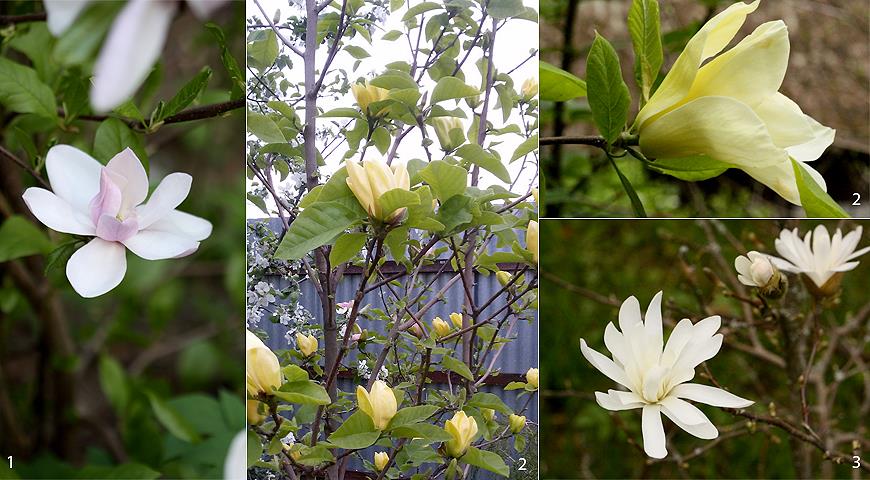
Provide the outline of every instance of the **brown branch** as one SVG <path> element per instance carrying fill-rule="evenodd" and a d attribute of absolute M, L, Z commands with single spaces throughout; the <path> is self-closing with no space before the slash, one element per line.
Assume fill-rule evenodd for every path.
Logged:
<path fill-rule="evenodd" d="M 37 22 L 46 20 L 46 13 L 38 13 L 18 15 L 0 15 L 0 25 L 9 25 L 21 23 Z"/>
<path fill-rule="evenodd" d="M 556 137 L 544 137 L 539 139 L 539 145 L 554 145 L 571 144 L 588 145 L 603 149 L 608 145 L 603 137 L 595 136 L 558 136 Z"/>
<path fill-rule="evenodd" d="M 161 123 L 164 124 L 173 124 L 216 117 L 244 106 L 245 98 L 233 100 L 225 102 L 212 104 L 191 108 L 165 118 Z M 90 121 L 102 121 L 112 118 L 117 118 L 132 128 L 147 128 L 146 124 L 137 120 L 124 117 L 120 117 L 107 115 L 79 115 L 78 119 Z M 58 114 L 65 117 L 65 111 L 59 108 Z"/>
<path fill-rule="evenodd" d="M 14 163 L 26 171 L 44 188 L 50 188 L 48 182 L 44 179 L 26 162 L 19 158 L 2 146 L 0 146 L 0 156 Z"/>

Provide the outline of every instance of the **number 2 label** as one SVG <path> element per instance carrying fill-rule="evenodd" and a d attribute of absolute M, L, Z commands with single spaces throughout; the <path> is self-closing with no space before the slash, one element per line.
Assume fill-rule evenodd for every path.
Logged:
<path fill-rule="evenodd" d="M 518 471 L 527 471 L 526 465 L 527 461 L 524 457 L 520 457 L 519 459 L 518 457 L 518 462 L 520 462 L 520 464 L 517 468 Z"/>

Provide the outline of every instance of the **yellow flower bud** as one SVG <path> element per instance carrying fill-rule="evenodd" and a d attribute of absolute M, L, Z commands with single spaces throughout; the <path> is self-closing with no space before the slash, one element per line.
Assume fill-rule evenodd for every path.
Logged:
<path fill-rule="evenodd" d="M 457 411 L 452 418 L 445 423 L 445 430 L 452 438 L 446 444 L 446 450 L 449 456 L 456 458 L 462 457 L 466 452 L 478 430 L 477 422 L 473 417 L 469 417 L 462 411 Z"/>
<path fill-rule="evenodd" d="M 493 409 L 485 408 L 481 408 L 481 412 L 484 418 L 488 421 L 492 421 L 495 415 L 495 411 Z"/>
<path fill-rule="evenodd" d="M 526 249 L 532 253 L 534 261 L 537 265 L 539 256 L 538 237 L 538 223 L 535 221 L 530 221 L 527 228 L 526 237 Z"/>
<path fill-rule="evenodd" d="M 264 413 L 265 407 L 263 403 L 256 400 L 248 399 L 246 402 L 246 411 L 247 423 L 250 425 L 260 425 L 266 417 Z"/>
<path fill-rule="evenodd" d="M 461 119 L 454 117 L 436 117 L 431 119 L 431 122 L 435 128 L 436 135 L 443 151 L 450 152 L 454 150 L 462 144 L 465 139 L 463 131 L 463 125 Z M 452 130 L 459 130 L 458 134 L 454 133 L 451 137 Z"/>
<path fill-rule="evenodd" d="M 538 198 L 539 193 L 538 188 L 533 188 L 531 192 L 534 199 L 535 204 L 539 203 L 539 196 Z"/>
<path fill-rule="evenodd" d="M 359 408 L 371 418 L 377 430 L 384 430 L 397 411 L 397 402 L 394 394 L 391 388 L 384 381 L 378 380 L 373 383 L 370 393 L 363 386 L 357 386 L 357 399 Z"/>
<path fill-rule="evenodd" d="M 496 277 L 498 281 L 502 286 L 502 287 L 506 287 L 511 281 L 513 277 L 510 273 L 503 271 L 496 272 Z"/>
<path fill-rule="evenodd" d="M 368 107 L 372 103 L 385 100 L 388 98 L 389 91 L 385 89 L 371 85 L 366 81 L 362 83 L 356 83 L 351 86 L 351 90 L 361 110 L 367 115 L 371 117 L 379 117 L 384 115 L 388 110 L 388 108 L 382 108 L 376 112 L 371 112 Z"/>
<path fill-rule="evenodd" d="M 529 101 L 533 99 L 538 93 L 539 87 L 537 79 L 534 77 L 530 77 L 524 81 L 521 88 L 521 92 L 522 96 L 525 101 Z"/>
<path fill-rule="evenodd" d="M 449 315 L 449 317 L 454 326 L 458 329 L 462 329 L 463 325 L 463 315 L 459 313 L 455 312 L 454 312 Z"/>
<path fill-rule="evenodd" d="M 378 472 L 382 471 L 387 465 L 389 461 L 389 455 L 385 452 L 378 452 L 374 454 L 374 463 L 375 467 Z"/>
<path fill-rule="evenodd" d="M 531 368 L 527 371 L 526 376 L 527 384 L 537 389 L 539 385 L 539 372 L 537 368 Z"/>
<path fill-rule="evenodd" d="M 376 160 L 366 159 L 361 166 L 354 162 L 346 162 L 348 177 L 345 181 L 361 205 L 367 212 L 369 216 L 379 221 L 392 222 L 405 215 L 406 207 L 389 212 L 383 212 L 380 203 L 380 197 L 388 191 L 395 189 L 410 190 L 410 178 L 405 164 L 398 163 L 390 167 L 382 160 Z"/>
<path fill-rule="evenodd" d="M 276 356 L 257 336 L 246 329 L 246 385 L 248 393 L 252 396 L 256 396 L 261 393 L 269 395 L 283 383 L 280 365 Z"/>
<path fill-rule="evenodd" d="M 408 331 L 413 335 L 419 339 L 422 339 L 424 335 L 424 332 L 420 325 L 416 323 L 415 323 L 410 326 L 408 330 Z"/>
<path fill-rule="evenodd" d="M 512 413 L 509 417 L 509 427 L 511 432 L 515 434 L 519 433 L 525 427 L 526 421 L 526 416 L 519 416 Z"/>
<path fill-rule="evenodd" d="M 433 331 L 436 337 L 443 337 L 449 334 L 451 328 L 449 324 L 439 317 L 435 317 L 432 322 Z"/>
<path fill-rule="evenodd" d="M 305 335 L 299 332 L 296 333 L 297 348 L 304 356 L 308 357 L 312 355 L 317 351 L 318 347 L 318 342 L 316 338 L 312 335 Z"/>

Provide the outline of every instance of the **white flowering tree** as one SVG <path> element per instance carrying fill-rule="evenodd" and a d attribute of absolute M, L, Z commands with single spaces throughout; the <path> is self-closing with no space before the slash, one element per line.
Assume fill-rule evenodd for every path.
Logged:
<path fill-rule="evenodd" d="M 475 2 L 275 2 L 252 0 L 248 25 L 248 198 L 252 206 L 280 222 L 277 232 L 259 223 L 249 227 L 248 320 L 249 466 L 286 478 L 320 477 L 345 478 L 353 463 L 382 479 L 418 474 L 425 478 L 466 478 L 479 468 L 504 476 L 535 475 L 534 448 L 536 429 L 524 416 L 538 385 L 534 360 L 507 385 L 497 381 L 500 352 L 516 339 L 519 322 L 532 322 L 536 306 L 537 215 L 536 210 L 537 82 L 514 73 L 533 66 L 537 49 L 507 50 L 517 42 L 507 36 L 526 25 L 535 33 L 537 14 L 519 1 Z M 432 309 L 458 290 L 464 305 L 448 318 L 433 318 Z M 513 408 L 483 388 L 494 383 L 518 393 L 519 405 Z M 261 341 L 266 321 L 284 324 L 287 337 L 269 340 L 274 352 Z M 490 295 L 477 295 L 476 281 L 482 275 L 497 275 L 500 287 Z M 303 282 L 316 298 L 316 307 L 308 312 L 300 303 Z M 352 282 L 351 298 L 338 298 L 338 285 Z M 340 379 L 357 384 L 350 392 L 340 389 Z M 433 272 L 447 284 L 424 280 Z M 365 302 L 373 294 L 380 298 L 377 306 Z"/>
<path fill-rule="evenodd" d="M 218 24 L 243 18 L 218 2 L 65 2 L 48 0 L 44 2 L 3 2 L 0 9 L 0 293 L 0 447 L 5 463 L 1 477 L 105 478 L 222 477 L 231 441 L 243 431 L 238 330 L 243 288 L 241 274 L 244 260 L 238 247 L 242 226 L 228 228 L 221 220 L 233 207 L 230 200 L 208 193 L 235 185 L 240 199 L 242 169 L 227 152 L 240 147 L 241 114 L 229 119 L 216 118 L 243 107 L 244 78 L 229 48 L 242 49 L 240 35 L 226 37 Z M 241 218 L 237 199 L 234 215 Z"/>

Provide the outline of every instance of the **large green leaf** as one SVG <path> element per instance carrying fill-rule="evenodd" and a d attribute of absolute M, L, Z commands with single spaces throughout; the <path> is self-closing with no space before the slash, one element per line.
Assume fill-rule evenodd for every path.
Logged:
<path fill-rule="evenodd" d="M 165 118 L 181 111 L 193 102 L 206 87 L 213 71 L 207 66 L 206 66 L 176 93 L 174 97 L 164 106 L 161 117 Z"/>
<path fill-rule="evenodd" d="M 821 188 L 805 170 L 798 161 L 791 159 L 796 179 L 798 189 L 802 205 L 808 217 L 823 218 L 849 218 L 848 214 L 832 199 L 828 193 Z"/>
<path fill-rule="evenodd" d="M 436 218 L 437 221 L 444 225 L 444 232 L 451 232 L 460 226 L 471 222 L 474 218 L 471 212 L 473 202 L 472 198 L 466 195 L 454 195 L 440 205 Z"/>
<path fill-rule="evenodd" d="M 359 252 L 365 244 L 367 238 L 366 233 L 356 232 L 354 233 L 349 233 L 339 236 L 330 252 L 329 258 L 331 266 L 336 266 L 346 262 L 352 258 Z"/>
<path fill-rule="evenodd" d="M 623 80 L 618 55 L 610 43 L 597 33 L 587 58 L 587 78 L 588 100 L 592 113 L 593 118 L 601 134 L 609 144 L 613 143 L 622 132 L 625 126 L 628 110 L 631 102 L 628 88 Z"/>
<path fill-rule="evenodd" d="M 491 17 L 498 19 L 503 19 L 520 15 L 525 13 L 526 10 L 523 4 L 522 0 L 489 0 L 487 11 Z"/>
<path fill-rule="evenodd" d="M 506 415 L 513 414 L 513 410 L 509 407 L 495 394 L 484 392 L 478 392 L 472 396 L 467 403 L 467 405 L 482 408 L 488 408 L 499 412 Z"/>
<path fill-rule="evenodd" d="M 538 148 L 539 139 L 538 134 L 535 134 L 530 137 L 521 143 L 514 152 L 511 157 L 510 163 L 521 158 L 532 152 Z"/>
<path fill-rule="evenodd" d="M 196 443 L 200 441 L 200 436 L 192 427 L 185 418 L 180 415 L 177 411 L 156 395 L 149 392 L 148 396 L 152 410 L 159 422 L 174 436 L 188 443 Z"/>
<path fill-rule="evenodd" d="M 402 17 L 402 21 L 407 21 L 411 19 L 416 16 L 431 10 L 439 9 L 443 8 L 443 4 L 438 2 L 422 2 L 411 7 Z"/>
<path fill-rule="evenodd" d="M 452 197 L 463 193 L 467 185 L 467 177 L 468 173 L 464 168 L 448 164 L 447 162 L 440 160 L 436 160 L 429 163 L 428 166 L 419 172 L 420 177 L 430 186 L 438 199 L 443 203 Z"/>
<path fill-rule="evenodd" d="M 263 37 L 247 44 L 247 54 L 248 64 L 262 71 L 272 66 L 276 59 L 279 52 L 277 36 L 272 28 L 259 32 Z"/>
<path fill-rule="evenodd" d="M 449 441 L 452 437 L 443 429 L 435 425 L 424 423 L 413 423 L 400 426 L 395 429 L 391 432 L 393 437 L 400 438 L 421 439 L 428 443 Z"/>
<path fill-rule="evenodd" d="M 387 427 L 388 430 L 407 424 L 417 423 L 426 420 L 436 412 L 439 408 L 432 405 L 418 405 L 404 408 L 398 411 L 394 417 L 390 421 Z"/>
<path fill-rule="evenodd" d="M 317 382 L 310 380 L 299 381 L 286 383 L 279 389 L 273 392 L 275 396 L 287 402 L 306 405 L 327 405 L 332 401 L 325 389 Z"/>
<path fill-rule="evenodd" d="M 420 197 L 414 192 L 399 188 L 392 189 L 382 194 L 378 201 L 381 206 L 382 211 L 386 216 L 398 209 L 420 204 Z"/>
<path fill-rule="evenodd" d="M 367 448 L 375 443 L 380 436 L 380 431 L 376 430 L 370 417 L 364 412 L 358 410 L 344 421 L 340 427 L 333 433 L 329 436 L 328 441 L 334 445 L 340 448 L 351 450 Z"/>
<path fill-rule="evenodd" d="M 635 75 L 642 94 L 644 103 L 649 99 L 652 87 L 658 75 L 663 59 L 662 46 L 660 32 L 659 5 L 657 0 L 633 0 L 628 16 L 628 25 L 632 40 L 635 56 Z"/>
<path fill-rule="evenodd" d="M 494 174 L 498 179 L 506 183 L 510 183 L 511 179 L 508 171 L 504 164 L 493 154 L 485 150 L 479 144 L 466 144 L 456 150 L 456 154 L 463 159 L 479 166 Z"/>
<path fill-rule="evenodd" d="M 509 468 L 498 454 L 493 452 L 478 449 L 474 447 L 469 447 L 468 452 L 459 460 L 465 463 L 479 467 L 505 477 L 509 477 L 510 472 Z"/>
<path fill-rule="evenodd" d="M 19 113 L 32 113 L 54 121 L 58 120 L 57 109 L 54 95 L 50 87 L 43 83 L 39 78 L 35 70 L 4 58 L 0 58 L 0 103 L 10 110 Z"/>
<path fill-rule="evenodd" d="M 247 116 L 247 127 L 248 131 L 267 143 L 286 143 L 287 140 L 276 123 L 271 118 L 266 115 L 252 111 L 248 111 Z"/>
<path fill-rule="evenodd" d="M 585 81 L 574 75 L 550 64 L 542 61 L 539 64 L 539 72 L 540 82 L 539 93 L 541 100 L 561 102 L 579 98 L 586 97 L 587 93 L 587 86 Z"/>
<path fill-rule="evenodd" d="M 473 381 L 473 377 L 472 373 L 467 365 L 463 362 L 453 357 L 445 355 L 442 359 L 441 364 L 446 368 L 458 374 L 464 378 L 468 380 Z"/>
<path fill-rule="evenodd" d="M 318 201 L 301 212 L 291 225 L 275 253 L 276 258 L 288 260 L 300 259 L 309 252 L 327 243 L 358 221 L 364 218 L 362 208 L 350 208 L 346 202 L 336 201 Z"/>
<path fill-rule="evenodd" d="M 133 132 L 125 123 L 118 119 L 114 118 L 109 118 L 101 123 L 97 129 L 94 141 L 94 157 L 104 163 L 108 162 L 113 157 L 128 147 L 132 149 L 147 171 L 149 167 L 148 158 L 141 139 L 139 135 Z"/>
<path fill-rule="evenodd" d="M 658 159 L 652 162 L 646 164 L 649 169 L 687 181 L 700 181 L 715 177 L 723 173 L 729 169 L 731 165 L 719 161 L 703 155 L 677 158 Z"/>
<path fill-rule="evenodd" d="M 0 263 L 32 255 L 50 253 L 54 246 L 43 231 L 28 220 L 20 216 L 15 215 L 6 219 L 0 226 Z"/>
<path fill-rule="evenodd" d="M 477 89 L 464 83 L 463 81 L 456 77 L 447 76 L 440 79 L 433 90 L 432 94 L 431 103 L 434 104 L 446 100 L 472 97 L 481 94 Z"/>
<path fill-rule="evenodd" d="M 118 361 L 107 355 L 101 355 L 99 362 L 99 381 L 101 388 L 119 417 L 123 416 L 129 399 L 129 389 L 124 370 Z"/>
<path fill-rule="evenodd" d="M 617 174 L 620 181 L 629 198 L 636 216 L 641 217 L 647 217 L 646 213 L 642 203 L 632 185 L 626 176 L 621 171 L 618 167 L 613 157 L 607 154 L 613 168 Z"/>

